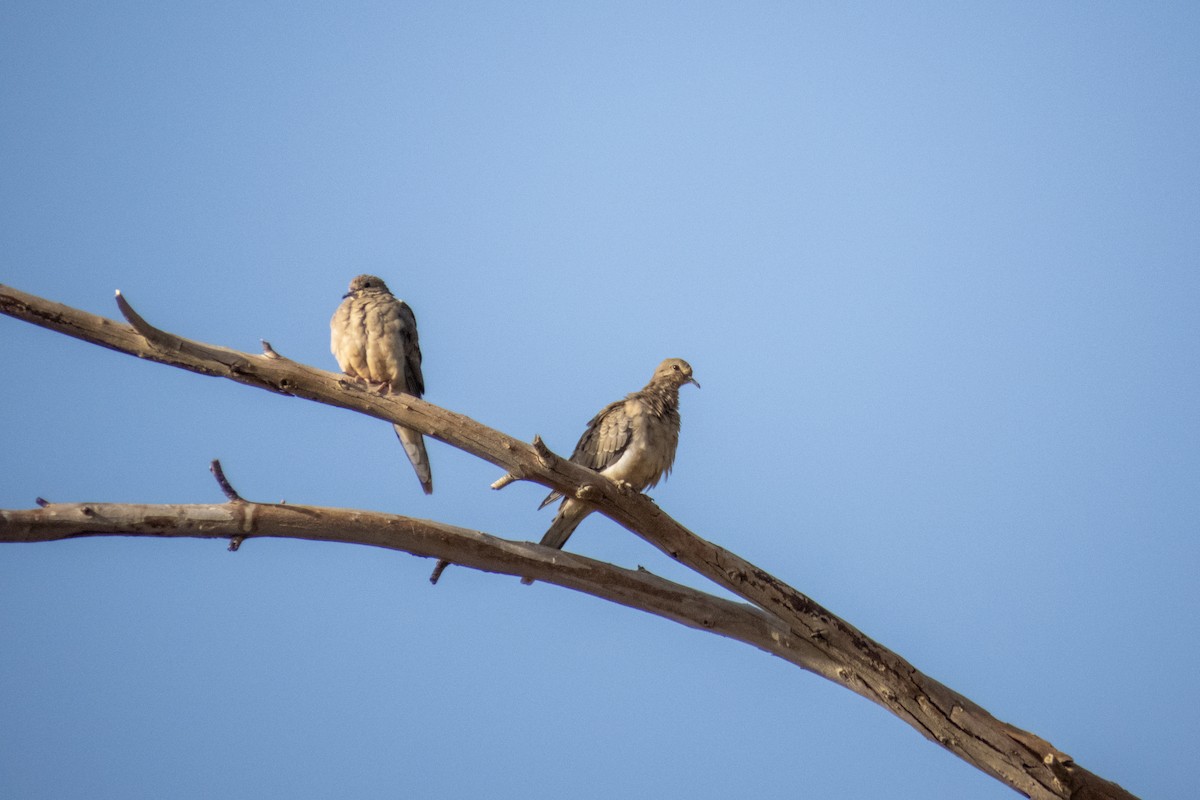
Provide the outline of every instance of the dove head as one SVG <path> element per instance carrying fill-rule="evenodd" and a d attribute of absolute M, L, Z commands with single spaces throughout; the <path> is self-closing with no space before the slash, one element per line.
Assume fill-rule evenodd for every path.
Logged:
<path fill-rule="evenodd" d="M 372 275 L 363 274 L 357 276 L 350 282 L 348 295 L 367 290 L 381 291 L 386 293 L 390 293 L 387 286 L 382 279 Z"/>
<path fill-rule="evenodd" d="M 688 383 L 695 384 L 699 389 L 700 385 L 692 376 L 692 367 L 685 361 L 678 358 L 669 358 L 660 363 L 651 379 L 651 383 L 669 386 L 677 389 Z"/>

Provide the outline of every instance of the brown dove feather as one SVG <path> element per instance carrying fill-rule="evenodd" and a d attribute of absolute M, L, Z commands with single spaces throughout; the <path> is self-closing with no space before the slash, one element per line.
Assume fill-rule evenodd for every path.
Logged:
<path fill-rule="evenodd" d="M 393 296 L 382 279 L 369 275 L 359 275 L 352 280 L 347 293 L 331 319 L 331 350 L 341 368 L 347 375 L 384 388 L 387 392 L 407 394 L 420 398 L 425 391 L 415 315 L 407 304 Z M 423 436 L 409 428 L 393 425 L 426 495 L 432 493 L 432 476 Z"/>
<path fill-rule="evenodd" d="M 636 491 L 643 491 L 654 486 L 671 471 L 676 452 L 680 428 L 679 389 L 688 382 L 699 386 L 692 376 L 692 367 L 681 359 L 665 359 L 656 369 L 650 381 L 643 389 L 605 407 L 588 424 L 571 457 L 571 461 L 599 472 L 615 482 Z M 551 525 L 540 541 L 543 546 L 561 548 L 585 517 L 594 510 L 594 505 L 569 497 L 564 499 Z M 448 562 L 440 561 L 430 578 L 435 583 Z M 552 491 L 538 508 L 543 508 L 562 495 Z M 532 579 L 524 578 L 523 583 L 532 583 Z"/>

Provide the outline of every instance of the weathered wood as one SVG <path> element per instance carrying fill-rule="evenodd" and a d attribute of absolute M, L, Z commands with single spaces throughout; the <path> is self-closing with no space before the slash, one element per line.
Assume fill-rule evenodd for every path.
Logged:
<path fill-rule="evenodd" d="M 475 531 L 428 520 L 377 512 L 284 504 L 253 503 L 240 498 L 223 504 L 195 504 L 53 503 L 31 510 L 0 510 L 0 543 L 52 542 L 92 536 L 129 536 L 249 540 L 275 538 L 347 543 L 390 549 L 424 557 L 453 559 L 457 564 L 484 571 L 516 576 L 537 575 L 538 579 L 749 644 L 803 668 L 831 678 L 835 668 L 809 643 L 794 636 L 781 622 L 752 605 L 724 599 L 670 581 L 643 570 L 630 570 L 589 558 L 528 543 L 514 542 Z"/>
<path fill-rule="evenodd" d="M 645 495 L 622 492 L 604 477 L 552 454 L 539 440 L 529 445 L 465 417 L 413 397 L 380 395 L 341 376 L 287 360 L 267 347 L 267 355 L 258 356 L 184 339 L 150 326 L 118 294 L 118 302 L 133 328 L 0 285 L 0 312 L 110 348 L 174 366 L 352 410 L 403 425 L 494 463 L 510 474 L 592 502 L 600 511 L 681 563 L 775 616 L 799 640 L 807 641 L 833 667 L 831 679 L 885 707 L 933 741 L 1025 795 L 1036 798 L 1080 797 L 1131 798 L 1129 793 L 1075 765 L 1070 757 L 1036 736 L 996 719 L 981 707 L 933 679 L 775 576 L 694 534 L 666 515 Z M 529 577 L 561 583 L 532 570 Z M 470 564 L 451 555 L 455 563 Z"/>

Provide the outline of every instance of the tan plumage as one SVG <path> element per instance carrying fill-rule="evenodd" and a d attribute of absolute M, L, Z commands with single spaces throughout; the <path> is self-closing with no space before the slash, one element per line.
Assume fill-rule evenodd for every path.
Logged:
<path fill-rule="evenodd" d="M 650 381 L 643 389 L 605 407 L 591 420 L 576 446 L 570 460 L 599 472 L 614 481 L 636 491 L 652 488 L 671 470 L 676 452 L 680 428 L 679 389 L 686 383 L 699 384 L 692 376 L 692 367 L 683 359 L 671 358 L 663 361 L 656 369 Z M 592 505 L 569 496 L 562 503 L 551 525 L 540 541 L 543 546 L 561 548 L 585 517 L 595 509 Z M 442 561 L 435 568 L 430 580 L 435 583 L 448 562 Z M 560 497 L 560 493 L 552 492 L 538 507 L 544 507 Z M 523 583 L 533 583 L 527 577 Z"/>
<path fill-rule="evenodd" d="M 423 395 L 424 385 L 415 316 L 407 304 L 394 297 L 381 279 L 370 275 L 359 275 L 351 281 L 348 292 L 331 318 L 331 350 L 342 370 L 354 378 L 383 387 L 387 392 L 408 394 L 419 398 Z M 426 494 L 432 493 L 431 471 L 423 437 L 415 431 L 399 425 L 393 425 Z"/>
<path fill-rule="evenodd" d="M 680 428 L 679 389 L 686 383 L 699 384 L 692 377 L 692 368 L 685 360 L 672 358 L 664 361 L 657 367 L 650 381 L 643 389 L 605 407 L 589 422 L 570 459 L 636 491 L 652 488 L 670 472 L 675 458 Z M 589 504 L 568 497 L 562 504 L 550 528 L 540 541 L 543 546 L 561 548 L 581 521 L 592 509 Z M 544 507 L 562 495 L 552 491 L 538 508 Z"/>

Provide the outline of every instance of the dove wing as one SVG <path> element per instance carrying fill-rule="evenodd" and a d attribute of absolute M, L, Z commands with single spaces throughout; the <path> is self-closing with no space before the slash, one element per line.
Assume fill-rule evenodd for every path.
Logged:
<path fill-rule="evenodd" d="M 597 471 L 601 471 L 619 460 L 632 439 L 632 417 L 627 407 L 631 400 L 627 398 L 608 405 L 589 421 L 569 460 Z M 558 492 L 552 492 L 538 507 L 543 508 L 561 496 Z"/>

